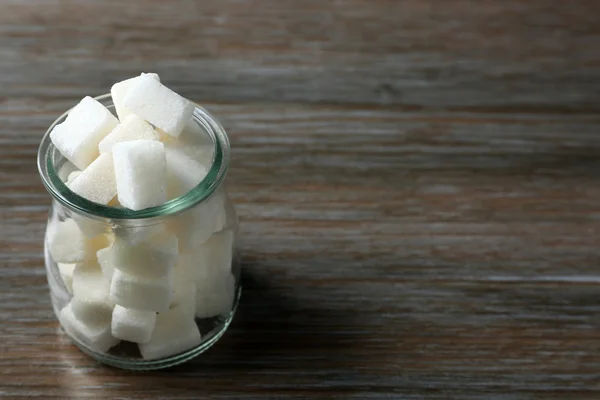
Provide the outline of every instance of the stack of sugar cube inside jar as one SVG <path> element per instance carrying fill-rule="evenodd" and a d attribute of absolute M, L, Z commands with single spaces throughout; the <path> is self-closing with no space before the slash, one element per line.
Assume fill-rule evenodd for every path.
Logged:
<path fill-rule="evenodd" d="M 69 302 L 60 312 L 60 321 L 65 331 L 94 351 L 107 352 L 122 341 L 136 343 L 143 359 L 153 360 L 175 355 L 199 345 L 202 340 L 196 320 L 229 314 L 235 295 L 235 278 L 231 271 L 234 232 L 228 225 L 228 200 L 223 191 L 219 189 L 205 201 L 162 224 L 145 224 L 138 218 L 139 225 L 106 227 L 103 223 L 76 215 L 55 220 L 47 228 L 46 247 L 58 268 L 64 285 L 72 296 Z M 54 127 L 50 135 L 52 143 L 67 161 L 58 173 L 71 191 L 94 203 L 137 211 L 161 205 L 188 192 L 198 185 L 206 175 L 212 161 L 206 140 L 212 141 L 193 119 L 195 105 L 162 84 L 157 74 L 144 74 L 113 85 L 111 94 L 117 116 L 96 100 L 86 96 L 70 111 L 64 122 Z"/>

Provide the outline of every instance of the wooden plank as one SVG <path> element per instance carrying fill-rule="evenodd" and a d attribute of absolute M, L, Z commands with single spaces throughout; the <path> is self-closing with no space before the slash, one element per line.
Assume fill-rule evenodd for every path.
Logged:
<path fill-rule="evenodd" d="M 596 45 L 600 32 L 597 16 L 600 11 L 599 2 L 582 0 L 559 2 L 544 0 L 526 1 L 478 1 L 475 7 L 471 1 L 374 1 L 356 0 L 340 1 L 304 0 L 144 1 L 142 6 L 137 2 L 62 1 L 49 5 L 46 0 L 7 2 L 0 17 L 0 69 L 12 72 L 0 76 L 3 96 L 63 97 L 73 92 L 80 96 L 91 93 L 101 94 L 116 80 L 149 69 L 156 71 L 176 89 L 189 97 L 222 101 L 299 101 L 304 102 L 408 105 L 418 107 L 487 107 L 504 110 L 597 111 L 600 98 L 599 52 Z M 81 20 L 93 20 L 94 24 L 79 28 Z"/>

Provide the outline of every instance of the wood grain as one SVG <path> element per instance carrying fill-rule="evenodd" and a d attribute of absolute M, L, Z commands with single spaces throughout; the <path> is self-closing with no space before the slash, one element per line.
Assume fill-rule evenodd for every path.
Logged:
<path fill-rule="evenodd" d="M 63 398 L 281 399 L 324 398 L 597 399 L 600 395 L 600 275 L 598 271 L 600 240 L 600 47 L 600 3 L 593 1 L 340 0 L 104 1 L 31 1 L 0 2 L 0 398 Z M 48 124 L 83 95 L 106 93 L 111 83 L 141 71 L 157 71 L 168 85 L 204 105 L 222 120 L 232 141 L 233 160 L 227 185 L 240 215 L 244 292 L 239 313 L 225 337 L 204 355 L 186 365 L 160 372 L 132 373 L 101 366 L 72 347 L 59 330 L 51 309 L 43 266 L 42 238 L 49 199 L 39 180 L 35 164 L 37 145 Z"/>

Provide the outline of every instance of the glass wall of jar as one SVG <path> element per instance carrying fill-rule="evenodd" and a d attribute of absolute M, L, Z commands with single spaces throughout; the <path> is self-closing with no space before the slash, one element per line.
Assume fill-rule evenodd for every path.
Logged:
<path fill-rule="evenodd" d="M 54 147 L 48 136 L 54 126 L 64 121 L 68 112 L 59 117 L 50 127 L 43 138 L 38 153 L 38 167 L 44 185 L 53 198 L 45 238 L 45 264 L 53 308 L 63 330 L 81 350 L 103 363 L 126 369 L 145 370 L 163 368 L 181 363 L 202 353 L 222 336 L 233 318 L 241 294 L 239 262 L 234 249 L 238 223 L 234 208 L 228 197 L 223 184 L 229 164 L 230 154 L 229 141 L 221 125 L 204 109 L 196 106 L 192 122 L 197 146 L 189 150 L 200 154 L 207 172 L 203 180 L 190 191 L 159 206 L 136 211 L 120 207 L 117 198 L 107 205 L 94 203 L 72 192 L 67 185 L 72 166 Z M 113 111 L 110 94 L 95 98 Z"/>

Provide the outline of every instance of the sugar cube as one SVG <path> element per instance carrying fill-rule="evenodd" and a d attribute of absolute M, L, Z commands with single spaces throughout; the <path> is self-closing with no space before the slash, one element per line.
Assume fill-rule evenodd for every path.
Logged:
<path fill-rule="evenodd" d="M 154 223 L 147 226 L 148 222 L 143 220 L 138 221 L 130 221 L 130 225 L 124 226 L 118 226 L 114 228 L 115 236 L 122 240 L 123 240 L 132 245 L 138 245 L 143 242 L 156 235 L 164 233 L 166 229 L 165 224 L 160 224 Z"/>
<path fill-rule="evenodd" d="M 114 270 L 114 265 L 112 261 L 112 251 L 111 247 L 107 247 L 97 251 L 97 259 L 100 266 L 105 279 L 109 282 L 111 281 Z"/>
<path fill-rule="evenodd" d="M 65 183 L 67 184 L 67 186 L 71 184 L 71 183 L 83 172 L 78 170 L 70 173 Z"/>
<path fill-rule="evenodd" d="M 201 125 L 193 118 L 188 119 L 185 124 L 181 134 L 178 138 L 179 143 L 183 144 L 185 148 L 186 147 L 213 147 L 213 140 Z"/>
<path fill-rule="evenodd" d="M 120 339 L 138 343 L 145 343 L 149 342 L 156 323 L 156 312 L 150 311 L 135 310 L 116 305 L 113 311 L 112 318 L 112 335 Z"/>
<path fill-rule="evenodd" d="M 116 196 L 117 192 L 114 164 L 112 154 L 106 153 L 101 155 L 95 160 L 68 185 L 71 190 L 81 196 L 93 202 L 101 204 L 107 204 Z"/>
<path fill-rule="evenodd" d="M 206 200 L 194 208 L 174 218 L 168 222 L 169 226 L 178 236 L 180 240 L 180 247 L 182 251 L 193 252 L 198 245 L 207 241 L 213 233 L 222 230 L 226 225 L 228 221 L 227 208 L 227 198 L 222 189 L 218 189 Z"/>
<path fill-rule="evenodd" d="M 75 165 L 70 162 L 65 160 L 64 164 L 59 168 L 58 173 L 59 178 L 64 182 L 66 182 L 67 181 L 70 174 L 79 170 Z"/>
<path fill-rule="evenodd" d="M 213 294 L 217 292 L 227 291 L 234 286 L 235 280 L 231 272 L 213 268 L 206 268 L 199 265 L 194 276 L 196 284 L 196 289 L 198 293 L 202 295 Z"/>
<path fill-rule="evenodd" d="M 87 263 L 78 264 L 73 273 L 73 298 L 71 302 L 73 313 L 80 319 L 90 322 L 100 318 L 110 317 L 114 304 L 109 298 L 109 282 L 103 274 L 99 265 L 94 262 L 85 262 Z"/>
<path fill-rule="evenodd" d="M 97 246 L 102 245 L 98 241 L 102 239 L 90 240 L 85 237 L 74 220 L 70 219 L 63 221 L 51 221 L 48 226 L 46 234 L 49 251 L 54 261 L 62 263 L 77 263 L 94 257 Z"/>
<path fill-rule="evenodd" d="M 141 76 L 137 80 L 126 93 L 123 104 L 133 112 L 171 136 L 175 137 L 179 136 L 186 123 L 191 117 L 195 108 L 194 104 L 163 85 L 159 82 L 146 76 Z"/>
<path fill-rule="evenodd" d="M 216 233 L 211 236 L 210 239 L 203 244 L 198 246 L 196 253 L 199 259 L 206 264 L 205 268 L 210 268 L 226 272 L 230 272 L 231 268 L 234 246 L 234 233 L 232 229 L 227 229 Z"/>
<path fill-rule="evenodd" d="M 225 275 L 217 274 L 212 276 L 212 280 L 207 279 L 198 281 L 198 287 L 196 295 L 196 305 L 195 314 L 196 318 L 207 318 L 230 313 L 232 309 L 235 297 L 235 277 L 230 273 Z"/>
<path fill-rule="evenodd" d="M 140 310 L 163 312 L 169 309 L 172 296 L 172 278 L 171 273 L 161 278 L 151 278 L 132 275 L 128 274 L 115 268 L 113 275 L 110 288 L 110 299 L 115 303 L 124 307 Z"/>
<path fill-rule="evenodd" d="M 143 358 L 148 360 L 153 359 L 158 359 L 174 355 L 191 349 L 197 346 L 201 343 L 201 336 L 197 325 L 187 312 L 180 307 L 175 307 L 165 312 L 161 313 L 157 316 L 155 328 L 148 343 L 139 344 L 139 348 Z"/>
<path fill-rule="evenodd" d="M 73 294 L 77 296 L 78 295 L 84 296 L 88 295 L 95 296 L 102 296 L 106 294 L 108 287 L 108 280 L 102 275 L 102 271 L 99 264 L 93 260 L 84 262 L 78 263 L 73 271 Z"/>
<path fill-rule="evenodd" d="M 133 85 L 138 81 L 139 77 L 135 77 L 114 84 L 111 89 L 111 95 L 116 112 L 119 118 L 119 120 L 124 121 L 127 116 L 131 114 L 131 112 L 128 108 L 123 105 L 123 100 L 129 88 Z M 143 73 L 139 76 L 146 76 L 159 82 L 160 82 L 159 76 L 154 73 Z"/>
<path fill-rule="evenodd" d="M 203 260 L 199 260 L 199 255 L 196 253 L 182 253 L 178 256 L 174 271 L 174 277 L 177 270 L 177 274 L 188 277 L 190 279 L 195 282 L 196 278 L 202 276 L 196 271 L 199 269 L 199 265 L 203 264 Z"/>
<path fill-rule="evenodd" d="M 184 153 L 190 158 L 203 166 L 208 170 L 212 164 L 214 151 L 214 145 L 213 140 L 204 129 L 200 126 L 196 120 L 193 117 L 187 121 L 182 132 L 176 140 L 169 136 L 170 140 L 163 139 L 166 148 L 170 148 Z"/>
<path fill-rule="evenodd" d="M 119 339 L 112 336 L 111 331 L 111 322 L 110 315 L 108 319 L 99 319 L 92 322 L 87 322 L 78 318 L 73 312 L 71 303 L 70 303 L 62 309 L 59 315 L 59 319 L 64 330 L 73 337 L 94 350 L 102 353 L 106 352 L 112 347 L 119 343 Z"/>
<path fill-rule="evenodd" d="M 71 110 L 63 123 L 56 125 L 50 134 L 50 138 L 52 142 L 62 155 L 75 165 L 79 169 L 84 170 L 98 156 L 98 145 L 101 140 L 105 136 L 117 126 L 118 122 L 117 118 L 113 116 L 109 110 L 97 101 L 88 96 L 83 99 Z"/>
<path fill-rule="evenodd" d="M 173 271 L 173 296 L 171 302 L 171 308 L 175 306 L 180 306 L 191 315 L 193 315 L 195 311 L 195 299 L 196 291 L 195 276 L 196 272 L 195 270 L 196 264 L 193 260 L 194 256 L 184 255 L 180 255 L 176 266 Z"/>
<path fill-rule="evenodd" d="M 126 141 L 137 140 L 159 140 L 159 135 L 150 124 L 135 114 L 130 114 L 99 143 L 99 150 L 101 154 L 110 152 L 115 144 Z"/>
<path fill-rule="evenodd" d="M 166 160 L 164 146 L 161 142 L 145 140 L 135 140 L 118 143 L 113 147 L 113 156 L 115 169 L 116 181 L 119 202 L 125 207 L 134 210 L 138 210 L 163 204 L 166 200 Z"/>
<path fill-rule="evenodd" d="M 225 211 L 226 217 L 225 228 L 232 228 L 238 225 L 238 217 L 233 204 L 229 197 L 225 192 L 224 194 Z"/>
<path fill-rule="evenodd" d="M 114 243 L 111 249 L 112 257 L 112 262 L 115 268 L 126 273 L 138 276 L 150 278 L 160 278 L 170 273 L 177 260 L 178 250 L 178 240 L 175 235 L 165 230 L 157 235 L 153 236 L 146 240 L 136 245 L 131 244 L 117 235 Z"/>
<path fill-rule="evenodd" d="M 207 173 L 206 168 L 202 165 L 185 154 L 182 150 L 165 147 L 167 175 L 167 192 L 169 198 L 176 198 L 186 193 L 199 184 L 203 180 Z"/>
<path fill-rule="evenodd" d="M 234 233 L 232 229 L 226 229 L 212 235 L 209 240 L 204 243 L 199 244 L 191 251 L 179 255 L 176 268 L 180 268 L 182 266 L 192 272 L 187 276 L 193 276 L 196 281 L 203 279 L 212 279 L 217 274 L 223 275 L 231 272 L 234 244 Z"/>
<path fill-rule="evenodd" d="M 57 263 L 57 264 L 61 278 L 68 292 L 71 294 L 73 293 L 73 287 L 72 283 L 73 279 L 73 273 L 75 268 L 77 264 L 75 263 Z"/>
<path fill-rule="evenodd" d="M 94 219 L 74 213 L 73 212 L 72 218 L 78 226 L 82 233 L 88 238 L 94 238 L 100 235 L 102 235 L 108 232 L 110 228 L 109 224 L 103 221 Z"/>
<path fill-rule="evenodd" d="M 106 299 L 104 300 L 98 297 L 88 296 L 83 297 L 75 296 L 71 300 L 71 304 L 73 312 L 78 318 L 84 321 L 92 323 L 100 318 L 105 318 L 108 314 L 109 318 L 114 306 L 112 303 Z"/>

